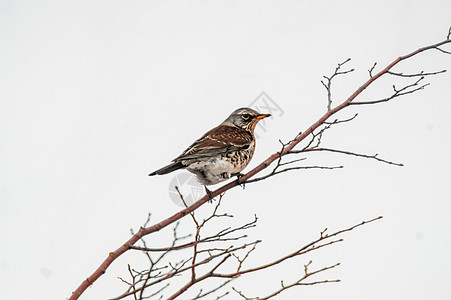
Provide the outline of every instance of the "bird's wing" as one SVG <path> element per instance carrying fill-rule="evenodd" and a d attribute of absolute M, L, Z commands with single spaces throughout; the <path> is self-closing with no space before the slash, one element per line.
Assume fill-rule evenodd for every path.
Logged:
<path fill-rule="evenodd" d="M 251 133 L 239 128 L 225 125 L 221 125 L 206 133 L 201 138 L 197 140 L 178 157 L 173 160 L 175 162 L 186 160 L 210 157 L 216 156 L 220 154 L 248 148 L 252 142 L 253 138 Z"/>

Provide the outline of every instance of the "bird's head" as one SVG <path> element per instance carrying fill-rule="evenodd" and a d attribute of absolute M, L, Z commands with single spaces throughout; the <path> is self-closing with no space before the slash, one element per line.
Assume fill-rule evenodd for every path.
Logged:
<path fill-rule="evenodd" d="M 244 129 L 248 131 L 253 132 L 258 121 L 268 117 L 272 115 L 268 114 L 261 114 L 254 110 L 250 108 L 241 108 L 234 111 L 223 123 L 225 125 L 230 125 L 238 127 Z"/>

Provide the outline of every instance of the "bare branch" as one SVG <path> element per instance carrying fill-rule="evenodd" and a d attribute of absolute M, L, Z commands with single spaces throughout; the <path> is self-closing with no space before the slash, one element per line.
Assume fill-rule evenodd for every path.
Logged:
<path fill-rule="evenodd" d="M 439 47 L 436 47 L 434 48 L 441 52 L 445 54 L 451 54 L 451 52 L 445 50 Z"/>
<path fill-rule="evenodd" d="M 279 170 L 263 176 L 248 180 L 247 183 L 251 183 L 263 180 L 278 174 L 289 171 L 296 170 L 300 170 L 305 169 L 303 170 L 310 169 L 324 169 L 328 170 L 339 169 L 343 168 L 343 166 L 300 166 L 296 167 L 292 167 Z"/>
<path fill-rule="evenodd" d="M 245 230 L 249 228 L 255 227 L 258 217 L 254 215 L 254 220 L 241 226 L 232 229 L 231 227 L 225 228 L 214 234 L 201 239 L 197 242 L 198 244 L 205 243 L 216 242 L 235 241 L 247 237 L 247 235 L 243 235 L 235 237 L 226 237 L 237 231 Z M 155 248 L 140 247 L 136 246 L 131 246 L 130 249 L 142 251 L 157 252 L 163 252 L 170 251 L 179 250 L 192 247 L 196 241 L 194 241 L 180 245 L 171 247 Z M 192 235 L 188 235 L 183 237 L 179 237 L 178 239 L 190 237 Z"/>
<path fill-rule="evenodd" d="M 355 119 L 358 115 L 358 113 L 354 113 L 356 114 L 354 116 L 347 119 L 336 119 L 332 122 L 327 122 L 329 121 L 322 122 L 325 124 L 329 125 L 333 125 L 343 123 L 349 122 Z"/>
<path fill-rule="evenodd" d="M 330 77 L 324 76 L 322 77 L 327 80 L 327 83 L 322 80 L 321 81 L 322 85 L 326 88 L 327 94 L 328 103 L 327 106 L 327 110 L 329 111 L 331 110 L 332 100 L 331 87 L 333 79 L 337 76 L 346 74 L 354 71 L 354 69 L 344 70 L 346 71 L 340 71 L 343 65 L 344 65 L 352 59 L 350 58 L 349 58 L 342 62 L 343 63 L 338 63 L 338 64 L 334 72 Z"/>
<path fill-rule="evenodd" d="M 420 73 L 406 74 L 405 74 L 401 72 L 400 73 L 389 71 L 386 73 L 388 74 L 396 76 L 409 78 L 410 77 L 420 77 L 431 76 L 441 74 L 447 72 L 447 70 L 442 70 L 438 71 L 432 72 L 427 72 L 421 71 Z"/>
<path fill-rule="evenodd" d="M 328 283 L 336 283 L 341 281 L 339 280 L 323 280 L 307 282 L 303 282 L 309 277 L 314 275 L 334 268 L 340 265 L 339 263 L 332 265 L 310 272 L 308 270 L 308 266 L 313 262 L 311 261 L 306 265 L 304 266 L 305 274 L 301 278 L 296 281 L 292 283 L 287 285 L 281 280 L 281 288 L 277 290 L 269 295 L 264 297 L 246 297 L 243 293 L 239 291 L 234 288 L 231 288 L 240 296 L 246 300 L 265 300 L 270 299 L 291 288 L 298 286 L 314 285 Z"/>
<path fill-rule="evenodd" d="M 326 245 L 314 246 L 318 243 L 322 241 L 341 234 L 352 230 L 356 228 L 364 225 L 378 220 L 382 218 L 381 216 L 375 218 L 365 221 L 342 230 L 337 231 L 329 235 L 322 235 L 316 240 L 307 244 L 294 252 L 291 253 L 270 263 L 256 267 L 238 271 L 233 273 L 225 274 L 220 274 L 216 273 L 212 275 L 215 277 L 230 278 L 234 278 L 240 276 L 244 274 L 253 272 L 265 269 L 273 266 L 278 264 L 291 258 L 320 248 Z M 333 244 L 342 240 L 336 240 L 328 243 Z"/>
<path fill-rule="evenodd" d="M 377 64 L 377 62 L 375 62 L 372 67 L 368 70 L 369 74 L 369 77 L 372 78 L 373 76 L 373 72 Z"/>
<path fill-rule="evenodd" d="M 197 283 L 202 281 L 210 277 L 214 272 L 217 269 L 227 261 L 231 256 L 231 254 L 228 254 L 218 263 L 208 272 L 202 276 L 199 277 L 194 279 L 189 282 L 174 294 L 168 297 L 168 300 L 171 300 L 176 298 L 182 294 L 187 290 Z"/>
<path fill-rule="evenodd" d="M 405 86 L 398 90 L 394 84 L 393 87 L 394 93 L 390 96 L 389 97 L 377 100 L 367 101 L 352 102 L 348 105 L 360 105 L 375 104 L 389 101 L 397 97 L 398 97 L 413 93 L 423 89 L 430 84 L 428 83 L 421 85 L 418 84 L 426 77 L 423 76 L 413 83 Z"/>
<path fill-rule="evenodd" d="M 202 289 L 200 289 L 199 293 L 193 298 L 190 300 L 195 300 L 200 299 L 212 294 L 217 291 L 219 290 L 228 284 L 233 280 L 231 279 L 222 283 L 222 284 L 215 288 L 209 291 L 204 293 Z M 215 299 L 219 299 L 229 294 L 229 292 L 227 292 L 222 295 L 219 296 Z"/>
<path fill-rule="evenodd" d="M 301 153 L 318 151 L 329 152 L 339 153 L 347 155 L 355 156 L 365 158 L 377 160 L 377 161 L 392 165 L 401 166 L 405 166 L 401 163 L 398 163 L 379 158 L 377 154 L 373 155 L 369 155 L 361 154 L 349 151 L 340 150 L 328 148 L 307 148 L 309 149 L 298 150 L 294 150 L 290 151 L 290 155 L 292 153 L 294 154 Z"/>
<path fill-rule="evenodd" d="M 136 273 L 141 277 L 136 280 L 133 273 L 133 289 L 129 288 L 125 293 L 114 299 L 120 299 L 132 295 L 135 297 L 139 291 L 139 299 L 144 299 L 143 293 L 146 289 L 161 283 L 174 277 L 189 271 L 191 272 L 191 281 L 193 285 L 198 282 L 198 278 L 196 270 L 197 266 L 205 265 L 218 258 L 228 255 L 232 255 L 238 257 L 235 252 L 249 247 L 254 248 L 256 244 L 262 242 L 259 240 L 249 243 L 245 243 L 237 247 L 230 246 L 221 248 L 211 247 L 204 249 L 200 249 L 201 241 L 204 243 L 211 242 L 218 242 L 235 241 L 247 237 L 247 235 L 235 235 L 241 231 L 255 227 L 258 218 L 254 215 L 254 220 L 243 225 L 233 228 L 230 227 L 220 230 L 216 233 L 202 238 L 200 233 L 207 223 L 217 217 L 231 216 L 227 214 L 218 214 L 218 209 L 221 203 L 222 194 L 209 216 L 200 222 L 193 213 L 194 224 L 197 224 L 194 241 L 181 245 L 175 246 L 176 242 L 180 239 L 176 231 L 179 223 L 174 228 L 172 246 L 163 248 L 155 248 L 139 247 L 133 246 L 135 249 L 150 252 L 146 250 L 165 250 L 159 258 L 151 263 L 150 269 L 146 272 L 142 272 Z M 192 246 L 193 256 L 174 265 L 169 262 L 169 268 L 160 267 L 156 268 L 162 257 L 175 249 L 188 248 Z M 157 269 L 160 270 L 167 269 L 167 271 L 154 274 Z M 202 254 L 206 254 L 207 256 L 201 257 Z M 189 265 L 185 266 L 189 261 Z"/>
<path fill-rule="evenodd" d="M 320 242 L 343 233 L 354 229 L 365 224 L 378 220 L 383 217 L 377 217 L 342 230 L 329 234 L 325 234 L 326 229 L 320 233 L 320 236 L 317 240 L 310 243 L 301 248 L 296 251 L 268 264 L 260 266 L 230 274 L 213 274 L 217 277 L 234 278 L 243 274 L 257 271 L 271 267 L 291 258 L 304 254 L 341 241 L 343 239 L 333 240 L 323 244 L 317 245 Z M 306 265 L 304 267 L 304 275 L 292 284 L 286 285 L 281 281 L 281 288 L 265 297 L 257 297 L 249 298 L 235 288 L 232 288 L 238 295 L 247 300 L 254 300 L 258 299 L 260 300 L 273 298 L 273 297 L 290 288 L 297 286 L 308 285 L 312 285 L 333 282 L 338 282 L 341 280 L 323 280 L 307 282 L 303 282 L 309 277 L 336 267 L 340 265 L 339 263 L 310 272 L 308 268 L 312 262 L 311 261 Z"/>

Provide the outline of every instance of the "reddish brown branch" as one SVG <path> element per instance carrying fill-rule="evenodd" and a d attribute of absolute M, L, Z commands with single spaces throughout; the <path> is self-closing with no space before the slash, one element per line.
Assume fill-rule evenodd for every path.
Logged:
<path fill-rule="evenodd" d="M 343 102 L 334 108 L 330 108 L 327 112 L 305 131 L 299 134 L 280 151 L 273 154 L 253 169 L 236 180 L 228 183 L 214 191 L 211 192 L 211 197 L 217 196 L 237 186 L 242 183 L 246 183 L 249 179 L 266 168 L 281 157 L 289 153 L 297 145 L 307 137 L 320 126 L 336 113 L 350 105 L 353 100 L 357 97 L 376 80 L 390 71 L 397 64 L 407 59 L 427 50 L 437 50 L 444 53 L 450 53 L 440 48 L 440 47 L 451 42 L 449 33 L 447 39 L 441 42 L 435 44 L 420 48 L 404 56 L 400 56 L 378 73 L 372 76 Z M 145 236 L 158 231 L 164 228 L 191 213 L 201 206 L 211 200 L 210 195 L 206 195 L 190 206 L 180 211 L 168 218 L 154 225 L 147 227 L 142 227 L 126 242 L 115 250 L 110 252 L 98 268 L 87 278 L 82 282 L 72 294 L 69 299 L 72 300 L 78 299 L 88 287 L 96 281 L 100 276 L 104 274 L 110 265 L 120 256 L 129 250 L 134 245 Z"/>

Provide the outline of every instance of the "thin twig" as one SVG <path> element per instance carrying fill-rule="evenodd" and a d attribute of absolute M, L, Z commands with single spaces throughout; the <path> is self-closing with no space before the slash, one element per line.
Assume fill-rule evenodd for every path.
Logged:
<path fill-rule="evenodd" d="M 328 99 L 327 106 L 327 111 L 331 111 L 332 99 L 331 87 L 333 79 L 337 76 L 346 74 L 354 71 L 354 69 L 344 70 L 346 71 L 340 71 L 343 66 L 352 59 L 350 58 L 349 58 L 342 62 L 343 63 L 338 63 L 338 64 L 334 72 L 330 77 L 324 76 L 322 77 L 327 80 L 327 83 L 322 80 L 321 81 L 322 85 L 326 88 L 327 94 L 327 101 Z"/>
<path fill-rule="evenodd" d="M 387 74 L 394 75 L 394 76 L 410 78 L 411 77 L 420 77 L 436 75 L 441 74 L 447 72 L 447 70 L 442 70 L 440 71 L 431 72 L 427 72 L 421 71 L 420 73 L 406 74 L 405 74 L 401 72 L 397 73 L 397 72 L 388 71 Z"/>
<path fill-rule="evenodd" d="M 301 153 L 318 151 L 318 152 L 322 151 L 323 152 L 330 152 L 339 153 L 343 154 L 348 155 L 365 158 L 377 160 L 377 161 L 392 165 L 401 166 L 405 166 L 401 163 L 398 163 L 380 158 L 379 159 L 378 154 L 372 155 L 368 155 L 356 153 L 354 152 L 335 149 L 327 148 L 307 148 L 309 149 L 297 150 L 292 150 L 289 154 L 294 154 Z"/>
<path fill-rule="evenodd" d="M 403 86 L 403 87 L 399 89 L 398 90 L 394 84 L 393 87 L 394 93 L 390 96 L 382 99 L 374 100 L 367 100 L 349 103 L 349 105 L 361 105 L 376 104 L 384 102 L 387 102 L 395 98 L 413 93 L 423 89 L 429 85 L 431 85 L 428 83 L 420 85 L 418 84 L 426 77 L 422 76 L 418 80 L 411 84 Z"/>

